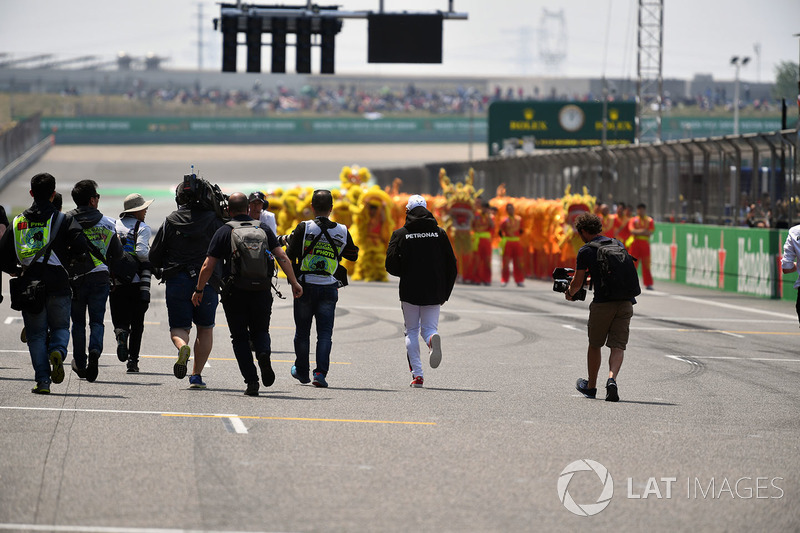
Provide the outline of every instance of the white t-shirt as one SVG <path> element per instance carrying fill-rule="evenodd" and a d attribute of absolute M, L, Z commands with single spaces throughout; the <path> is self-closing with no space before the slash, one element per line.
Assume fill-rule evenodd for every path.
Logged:
<path fill-rule="evenodd" d="M 266 210 L 262 210 L 260 216 L 260 222 L 264 224 L 271 229 L 277 238 L 277 228 L 275 215 L 271 212 Z"/>

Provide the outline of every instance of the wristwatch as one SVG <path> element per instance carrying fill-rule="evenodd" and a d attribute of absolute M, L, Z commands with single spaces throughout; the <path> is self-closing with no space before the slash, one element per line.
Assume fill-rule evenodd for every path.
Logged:
<path fill-rule="evenodd" d="M 194 292 L 197 293 L 203 293 L 204 291 L 203 289 L 199 289 L 195 288 Z"/>

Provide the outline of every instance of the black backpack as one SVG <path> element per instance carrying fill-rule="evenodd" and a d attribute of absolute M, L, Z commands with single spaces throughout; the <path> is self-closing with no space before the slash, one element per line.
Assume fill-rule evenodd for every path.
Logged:
<path fill-rule="evenodd" d="M 226 224 L 232 227 L 231 238 L 231 272 L 234 286 L 242 289 L 255 291 L 268 290 L 271 286 L 271 282 L 274 271 L 274 261 L 268 249 L 268 243 L 267 234 L 260 227 L 257 221 L 240 221 L 232 220 Z"/>
<path fill-rule="evenodd" d="M 592 285 L 594 293 L 601 298 L 611 301 L 628 300 L 638 296 L 641 292 L 635 260 L 618 240 L 613 239 L 608 241 L 591 241 L 586 245 L 596 249 L 599 279 L 592 278 Z"/>

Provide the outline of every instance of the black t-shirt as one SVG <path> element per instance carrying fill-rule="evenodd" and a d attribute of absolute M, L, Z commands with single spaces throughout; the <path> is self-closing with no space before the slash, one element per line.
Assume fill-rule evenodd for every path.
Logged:
<path fill-rule="evenodd" d="M 0 225 L 5 225 L 3 226 L 9 227 L 10 225 L 6 212 L 3 206 L 1 204 L 0 207 Z"/>
<path fill-rule="evenodd" d="M 230 275 L 230 260 L 232 252 L 231 247 L 231 236 L 233 228 L 226 224 L 218 229 L 212 238 L 208 250 L 207 255 L 224 261 L 223 272 L 223 279 Z M 270 228 L 264 224 L 254 220 L 248 215 L 236 215 L 232 220 L 241 221 L 246 221 L 258 223 L 260 228 L 267 234 L 267 248 L 271 251 L 280 246 L 275 235 Z"/>
<path fill-rule="evenodd" d="M 600 275 L 597 262 L 597 249 L 588 245 L 584 245 L 580 249 L 577 256 L 576 265 L 576 270 L 588 270 L 590 276 L 594 279 L 599 279 Z M 611 238 L 599 235 L 593 239 L 593 241 L 602 242 L 608 242 L 612 240 Z M 610 301 L 595 294 L 593 300 L 594 301 L 600 303 Z"/>

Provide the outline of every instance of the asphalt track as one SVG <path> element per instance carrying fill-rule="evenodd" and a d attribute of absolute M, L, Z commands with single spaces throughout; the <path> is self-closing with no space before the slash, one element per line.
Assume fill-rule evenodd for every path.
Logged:
<path fill-rule="evenodd" d="M 115 356 L 108 313 L 104 351 L 96 384 L 71 374 L 47 396 L 31 395 L 32 373 L 26 348 L 19 340 L 19 314 L 0 305 L 0 531 L 100 531 L 146 533 L 166 531 L 572 531 L 585 528 L 601 531 L 797 531 L 800 527 L 800 455 L 798 322 L 791 304 L 663 283 L 640 297 L 619 382 L 621 402 L 583 399 L 574 389 L 575 379 L 585 376 L 587 303 L 568 303 L 544 282 L 527 281 L 525 288 L 458 286 L 441 314 L 444 358 L 439 369 L 426 369 L 424 389 L 409 389 L 396 280 L 380 284 L 353 283 L 340 292 L 328 390 L 300 385 L 290 377 L 293 332 L 290 302 L 275 301 L 271 329 L 276 383 L 256 398 L 245 397 L 220 308 L 211 360 L 203 375 L 210 388 L 199 392 L 171 375 L 175 354 L 168 337 L 162 286 L 157 286 L 147 319 L 140 375 L 127 375 Z M 175 161 L 156 161 L 146 147 L 114 165 L 113 179 L 104 174 L 110 159 L 102 148 L 58 147 L 27 173 L 50 170 L 66 190 L 81 176 L 101 181 L 101 206 L 113 215 L 124 194 L 136 187 L 166 191 L 184 169 Z M 0 192 L 5 205 L 26 204 L 27 177 Z M 274 168 L 298 168 L 297 177 L 316 165 L 275 155 Z M 160 196 L 147 217 L 156 226 L 173 205 Z M 592 517 L 575 516 L 560 499 L 593 512 L 598 498 L 608 506 Z M 594 472 L 572 464 L 585 458 L 598 462 L 612 497 Z M 236 188 L 248 182 L 243 173 L 231 172 L 222 182 Z M 150 176 L 142 179 L 136 157 L 144 161 Z M 341 164 L 330 157 L 334 182 Z M 230 157 L 230 169 L 237 170 L 237 158 Z"/>

